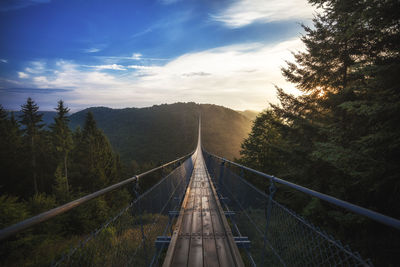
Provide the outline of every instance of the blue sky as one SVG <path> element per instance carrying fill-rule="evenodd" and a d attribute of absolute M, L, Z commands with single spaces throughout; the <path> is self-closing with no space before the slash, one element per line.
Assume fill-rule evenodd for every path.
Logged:
<path fill-rule="evenodd" d="M 290 52 L 304 49 L 299 39 L 302 30 L 299 23 L 309 24 L 315 10 L 304 0 L 158 0 L 152 1 L 110 0 L 4 0 L 0 2 L 0 69 L 0 103 L 7 109 L 17 110 L 29 95 L 37 102 L 42 110 L 52 110 L 58 99 L 63 99 L 73 112 L 91 106 L 105 106 L 117 108 L 150 106 L 155 104 L 194 101 L 200 103 L 213 103 L 240 110 L 249 109 L 260 110 L 267 107 L 268 103 L 276 101 L 274 84 L 296 94 L 294 86 L 283 80 L 279 68 L 285 65 L 284 61 L 293 59 Z"/>

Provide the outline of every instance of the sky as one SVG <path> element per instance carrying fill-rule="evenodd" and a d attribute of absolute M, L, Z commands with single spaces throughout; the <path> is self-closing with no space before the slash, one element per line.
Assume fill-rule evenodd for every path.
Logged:
<path fill-rule="evenodd" d="M 263 110 L 271 103 L 277 103 L 275 85 L 290 93 L 299 94 L 294 85 L 286 82 L 279 69 L 285 66 L 285 60 L 293 61 L 292 52 L 302 51 L 304 47 L 300 40 L 303 31 L 300 23 L 310 25 L 316 9 L 304 0 L 94 0 L 0 0 L 0 104 L 6 109 L 18 111 L 28 96 L 40 105 L 40 110 L 53 110 L 61 98 L 73 112 L 92 106 L 105 106 L 115 108 L 151 106 L 157 104 L 183 102 L 212 103 L 238 110 Z"/>

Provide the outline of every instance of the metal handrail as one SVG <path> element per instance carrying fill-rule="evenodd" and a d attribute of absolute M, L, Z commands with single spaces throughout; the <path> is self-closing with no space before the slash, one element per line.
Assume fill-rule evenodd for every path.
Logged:
<path fill-rule="evenodd" d="M 194 152 L 193 150 L 192 152 L 172 161 L 135 176 L 90 194 L 50 210 L 42 213 L 20 222 L 0 230 L 0 241 L 10 236 L 18 233 L 24 230 L 37 224 L 48 220 L 58 215 L 66 212 L 90 200 L 121 187 L 127 184 L 137 181 L 141 178 L 151 173 L 166 167 L 177 162 L 190 157 Z"/>
<path fill-rule="evenodd" d="M 238 167 L 256 174 L 263 177 L 267 178 L 271 181 L 284 185 L 296 190 L 333 204 L 337 206 L 353 212 L 360 215 L 367 217 L 373 220 L 395 228 L 400 230 L 400 220 L 379 213 L 333 197 L 313 190 L 307 188 L 285 180 L 272 176 L 253 169 L 239 164 L 226 159 L 215 155 L 210 153 L 203 149 L 203 151 L 207 154 L 224 162 L 229 163 Z"/>

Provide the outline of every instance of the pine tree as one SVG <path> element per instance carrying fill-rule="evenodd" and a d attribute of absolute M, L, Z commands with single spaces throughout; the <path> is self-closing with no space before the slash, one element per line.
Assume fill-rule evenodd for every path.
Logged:
<path fill-rule="evenodd" d="M 244 165 L 255 168 L 268 173 L 276 175 L 281 168 L 283 143 L 282 137 L 278 128 L 277 125 L 281 124 L 280 118 L 270 109 L 268 109 L 258 115 L 254 122 L 252 130 L 248 137 L 244 141 L 242 144 L 241 156 L 241 161 Z"/>
<path fill-rule="evenodd" d="M 68 126 L 69 120 L 68 115 L 69 109 L 64 106 L 64 102 L 61 100 L 58 100 L 57 115 L 54 119 L 54 124 L 49 127 L 52 129 L 53 142 L 58 155 L 62 158 L 62 163 L 64 171 L 62 175 L 64 178 L 66 184 L 65 187 L 67 193 L 69 192 L 68 173 L 68 159 L 69 153 L 73 147 L 73 143 L 72 134 Z M 58 177 L 62 174 L 58 173 Z"/>
<path fill-rule="evenodd" d="M 291 128 L 305 129 L 310 125 L 315 125 L 309 153 L 312 159 L 324 162 L 333 168 L 338 177 L 331 180 L 342 181 L 342 190 L 335 190 L 342 193 L 338 197 L 361 203 L 369 202 L 372 196 L 353 194 L 352 191 L 362 189 L 376 194 L 376 186 L 371 186 L 371 181 L 377 181 L 382 174 L 389 180 L 397 184 L 399 171 L 394 159 L 398 157 L 399 117 L 400 97 L 398 87 L 400 66 L 399 42 L 400 38 L 398 23 L 400 13 L 392 11 L 399 7 L 399 2 L 390 0 L 383 3 L 374 0 L 364 1 L 337 1 L 313 0 L 309 2 L 323 7 L 324 12 L 314 19 L 314 28 L 304 27 L 307 33 L 302 39 L 308 50 L 295 55 L 296 63 L 288 63 L 288 67 L 283 69 L 284 76 L 306 94 L 297 98 L 291 98 L 280 91 L 281 99 L 289 100 L 281 107 L 275 107 L 275 111 L 291 123 Z M 300 106 L 302 113 L 296 113 L 287 106 Z M 393 205 L 398 199 L 393 191 Z M 400 213 L 387 210 L 394 215 Z"/>
<path fill-rule="evenodd" d="M 400 217 L 400 211 L 398 204 L 400 200 L 400 167 L 397 160 L 400 156 L 400 93 L 399 89 L 400 57 L 400 13 L 396 11 L 400 8 L 400 3 L 394 0 L 380 1 L 373 0 L 359 1 L 337 0 L 339 1 L 311 0 L 310 2 L 319 5 L 324 12 L 315 18 L 313 28 L 305 27 L 306 34 L 302 39 L 307 48 L 306 52 L 295 54 L 295 61 L 283 69 L 283 75 L 305 93 L 296 98 L 279 91 L 281 106 L 274 106 L 275 112 L 284 119 L 289 129 L 287 139 L 294 144 L 293 154 L 297 154 L 296 147 L 306 152 L 304 158 L 307 162 L 297 169 L 299 174 L 305 169 L 313 167 L 320 170 L 320 175 L 309 173 L 313 180 L 320 185 L 316 188 L 332 195 L 395 217 Z M 335 215 L 330 218 L 341 226 L 346 237 L 354 235 L 353 229 L 368 229 L 378 233 L 372 223 L 364 224 L 354 218 L 344 222 L 342 216 Z M 371 246 L 368 254 L 381 254 L 380 261 L 386 262 L 385 249 Z M 378 235 L 369 237 L 378 240 L 382 237 Z M 358 237 L 358 245 L 361 245 L 362 238 Z M 390 235 L 394 244 L 395 236 Z M 298 132 L 298 137 L 291 134 Z"/>
<path fill-rule="evenodd" d="M 29 188 L 33 187 L 27 183 L 27 177 L 28 175 L 26 167 L 30 163 L 25 161 L 26 149 L 23 144 L 22 135 L 19 124 L 15 119 L 13 111 L 10 115 L 0 106 L 0 169 L 2 170 L 2 174 L 0 178 L 0 193 L 16 195 L 23 197 L 29 197 L 30 195 Z M 30 178 L 29 176 L 29 184 L 31 184 Z"/>
<path fill-rule="evenodd" d="M 86 117 L 84 126 L 82 131 L 75 134 L 76 144 L 73 153 L 74 168 L 73 175 L 71 172 L 71 183 L 73 182 L 76 188 L 79 187 L 86 191 L 92 192 L 112 183 L 118 181 L 119 177 L 118 164 L 117 158 L 107 138 L 100 129 L 97 128 L 96 122 L 92 113 L 88 112 Z"/>
<path fill-rule="evenodd" d="M 29 143 L 32 174 L 34 190 L 35 194 L 38 194 L 37 172 L 36 159 L 36 142 L 39 137 L 41 128 L 45 125 L 39 123 L 42 122 L 42 118 L 43 114 L 38 113 L 39 106 L 29 97 L 27 100 L 26 104 L 21 106 L 21 110 L 23 114 L 20 117 L 20 122 L 24 127 L 24 132 L 27 139 Z"/>

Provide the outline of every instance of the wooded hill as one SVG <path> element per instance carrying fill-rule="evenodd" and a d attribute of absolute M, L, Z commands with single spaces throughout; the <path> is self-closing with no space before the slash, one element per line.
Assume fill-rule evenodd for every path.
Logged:
<path fill-rule="evenodd" d="M 114 109 L 103 107 L 92 107 L 70 115 L 70 128 L 74 129 L 83 125 L 87 112 L 92 112 L 99 128 L 103 130 L 116 152 L 120 154 L 123 163 L 129 163 L 133 160 L 139 163 L 152 161 L 156 163 L 169 161 L 192 151 L 196 145 L 197 138 L 198 116 L 202 115 L 202 134 L 204 148 L 211 152 L 230 159 L 238 158 L 241 144 L 251 130 L 251 120 L 238 112 L 221 106 L 206 104 L 183 103 L 157 105 L 145 108 L 136 108 Z"/>

